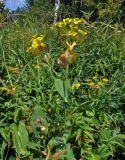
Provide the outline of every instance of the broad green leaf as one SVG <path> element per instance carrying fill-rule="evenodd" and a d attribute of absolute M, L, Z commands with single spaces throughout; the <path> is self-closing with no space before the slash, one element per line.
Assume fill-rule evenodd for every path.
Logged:
<path fill-rule="evenodd" d="M 29 151 L 28 153 L 27 148 L 29 142 L 28 137 L 28 133 L 25 127 L 25 124 L 22 122 L 20 122 L 18 127 L 16 124 L 13 124 L 12 127 L 12 136 L 14 147 L 18 155 L 18 156 L 22 155 L 26 156 L 29 155 Z"/>
<path fill-rule="evenodd" d="M 60 79 L 55 79 L 55 87 L 58 92 L 63 99 L 65 99 L 64 85 L 63 81 Z"/>
<path fill-rule="evenodd" d="M 64 81 L 60 79 L 55 79 L 55 87 L 58 92 L 65 102 L 68 102 L 69 92 L 71 87 L 70 82 L 68 79 Z"/>
<path fill-rule="evenodd" d="M 12 128 L 12 135 L 13 145 L 16 151 L 16 152 L 18 155 L 19 156 L 22 154 L 21 149 L 21 145 L 20 140 L 18 134 L 18 129 L 15 123 L 14 125 L 13 123 Z"/>
<path fill-rule="evenodd" d="M 64 81 L 64 88 L 65 98 L 65 102 L 67 102 L 69 97 L 69 92 L 71 88 L 71 85 L 69 80 L 68 79 Z"/>
<path fill-rule="evenodd" d="M 26 150 L 29 143 L 28 134 L 25 124 L 26 123 L 24 123 L 20 121 L 18 128 L 18 134 L 20 138 L 21 145 L 24 150 Z"/>

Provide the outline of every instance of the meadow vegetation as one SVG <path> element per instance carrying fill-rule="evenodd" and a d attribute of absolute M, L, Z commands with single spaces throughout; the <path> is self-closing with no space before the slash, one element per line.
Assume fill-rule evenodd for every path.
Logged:
<path fill-rule="evenodd" d="M 7 19 L 2 18 L 0 22 L 0 112 L 0 160 L 7 160 L 76 160 L 108 160 L 125 159 L 125 94 L 125 30 L 122 24 L 110 22 L 100 21 L 91 22 L 87 17 L 78 18 L 73 15 L 67 16 L 67 14 L 63 15 L 64 18 L 60 19 L 58 23 L 52 24 L 53 18 L 52 6 L 46 2 L 44 5 L 35 4 L 31 9 L 24 11 L 20 11 Z M 63 13 L 70 13 L 68 11 Z"/>

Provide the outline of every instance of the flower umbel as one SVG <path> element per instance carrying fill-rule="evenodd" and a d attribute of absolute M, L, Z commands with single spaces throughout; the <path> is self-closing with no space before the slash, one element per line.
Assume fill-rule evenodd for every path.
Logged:
<path fill-rule="evenodd" d="M 36 35 L 32 37 L 31 42 L 31 46 L 27 48 L 26 52 L 30 52 L 35 55 L 37 56 L 41 54 L 41 52 L 45 50 L 45 45 L 43 41 L 44 37 L 44 35 L 41 35 L 39 36 Z"/>

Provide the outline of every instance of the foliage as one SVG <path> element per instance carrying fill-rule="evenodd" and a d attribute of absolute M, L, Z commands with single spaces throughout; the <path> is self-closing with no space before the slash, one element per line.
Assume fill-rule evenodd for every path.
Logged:
<path fill-rule="evenodd" d="M 125 84 L 124 86 L 125 76 L 124 74 L 125 70 L 125 45 L 125 31 L 119 24 L 119 26 L 102 23 L 102 24 L 97 23 L 94 25 L 84 21 L 79 18 L 69 18 L 67 23 L 66 19 L 51 26 L 50 23 L 51 20 L 44 23 L 46 18 L 39 17 L 27 10 L 25 14 L 22 11 L 23 18 L 19 17 L 6 25 L 0 32 L 0 51 L 1 55 L 0 64 L 0 123 L 0 159 L 17 160 L 28 160 L 47 159 L 45 160 L 63 159 L 71 160 L 80 159 L 93 160 L 124 159 L 125 155 L 125 113 L 124 109 L 125 95 Z M 83 38 L 78 39 L 74 36 L 68 36 L 62 37 L 62 34 L 67 34 L 71 29 L 69 26 L 70 22 L 74 26 L 81 30 L 86 31 L 87 35 L 79 35 Z M 57 24 L 62 24 L 62 22 L 67 24 L 60 28 Z M 75 30 L 77 35 L 77 30 Z"/>
<path fill-rule="evenodd" d="M 117 21 L 124 22 L 123 18 L 124 16 L 124 0 L 118 0 L 120 1 L 114 0 L 97 0 L 99 1 L 91 0 L 77 0 L 79 1 L 72 0 L 68 0 L 66 4 L 65 0 L 63 2 L 62 0 L 62 5 L 60 11 L 60 13 L 64 15 L 63 17 L 64 17 L 68 15 L 76 15 L 81 17 L 85 17 L 87 20 L 92 21 L 97 21 L 95 20 L 106 22 Z"/>

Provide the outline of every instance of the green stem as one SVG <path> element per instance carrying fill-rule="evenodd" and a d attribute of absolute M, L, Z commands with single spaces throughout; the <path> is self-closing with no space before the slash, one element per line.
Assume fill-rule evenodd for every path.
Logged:
<path fill-rule="evenodd" d="M 38 78 L 38 83 L 40 86 L 40 72 L 39 67 L 37 68 Z M 37 66 L 40 66 L 39 65 L 39 61 L 37 57 Z"/>

